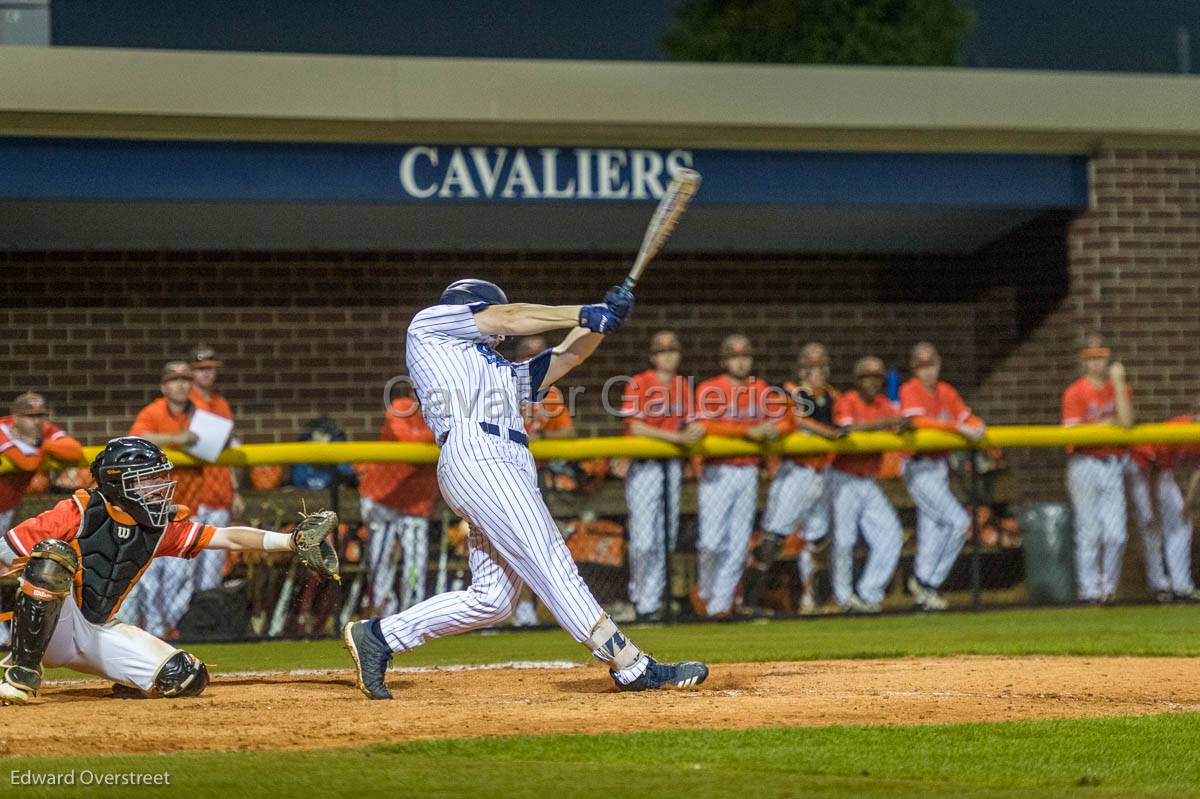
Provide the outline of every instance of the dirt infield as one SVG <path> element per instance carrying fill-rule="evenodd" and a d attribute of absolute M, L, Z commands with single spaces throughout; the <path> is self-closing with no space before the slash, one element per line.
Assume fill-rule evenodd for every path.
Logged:
<path fill-rule="evenodd" d="M 354 688 L 348 671 L 301 675 L 217 677 L 203 697 L 185 700 L 122 700 L 111 698 L 108 684 L 82 682 L 47 686 L 39 705 L 0 708 L 0 754 L 119 753 L 212 750 L 304 749 L 362 745 L 367 742 L 541 733 L 612 732 L 674 728 L 722 728 L 962 722 L 1125 715 L 1200 710 L 1200 658 L 955 657 L 914 659 L 737 664 L 716 665 L 708 682 L 698 689 L 644 694 L 617 694 L 601 667 L 402 672 L 388 678 L 396 702 L 369 702 Z"/>

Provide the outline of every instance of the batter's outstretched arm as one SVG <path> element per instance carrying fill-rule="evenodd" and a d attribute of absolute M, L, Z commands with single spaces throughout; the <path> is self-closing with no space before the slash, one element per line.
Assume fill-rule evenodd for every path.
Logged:
<path fill-rule="evenodd" d="M 605 338 L 603 334 L 593 332 L 578 326 L 568 334 L 561 343 L 552 350 L 550 364 L 539 390 L 552 385 L 591 356 Z"/>
<path fill-rule="evenodd" d="M 528 336 L 566 328 L 573 328 L 579 325 L 582 306 L 578 305 L 562 306 L 549 306 L 519 303 L 489 306 L 475 315 L 475 322 L 480 332 L 486 335 L 505 335 Z"/>

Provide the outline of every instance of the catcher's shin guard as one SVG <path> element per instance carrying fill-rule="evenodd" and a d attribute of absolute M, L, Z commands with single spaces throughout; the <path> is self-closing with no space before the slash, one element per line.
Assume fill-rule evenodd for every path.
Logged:
<path fill-rule="evenodd" d="M 153 686 L 155 695 L 167 698 L 178 698 L 199 696 L 208 685 L 209 675 L 206 665 L 190 653 L 180 650 L 170 657 L 160 668 L 155 676 Z"/>
<path fill-rule="evenodd" d="M 47 539 L 35 545 L 20 581 L 12 619 L 11 655 L 6 659 L 4 675 L 0 682 L 0 704 L 26 704 L 36 696 L 42 680 L 42 660 L 57 623 L 63 602 L 69 594 L 78 565 L 77 553 L 68 543 L 57 539 Z"/>
<path fill-rule="evenodd" d="M 768 574 L 780 551 L 784 542 L 784 537 L 764 531 L 761 542 L 752 550 L 751 561 L 744 576 L 743 606 L 753 608 L 759 607 L 766 588 Z"/>

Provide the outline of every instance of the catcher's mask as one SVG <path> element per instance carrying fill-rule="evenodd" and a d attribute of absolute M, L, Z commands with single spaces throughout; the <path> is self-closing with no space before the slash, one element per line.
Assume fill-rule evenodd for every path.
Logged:
<path fill-rule="evenodd" d="M 123 437 L 111 440 L 91 464 L 91 472 L 100 493 L 110 502 L 131 515 L 140 524 L 154 528 L 163 528 L 171 518 L 176 481 L 170 479 L 172 466 L 161 449 L 146 439 L 137 437 Z"/>

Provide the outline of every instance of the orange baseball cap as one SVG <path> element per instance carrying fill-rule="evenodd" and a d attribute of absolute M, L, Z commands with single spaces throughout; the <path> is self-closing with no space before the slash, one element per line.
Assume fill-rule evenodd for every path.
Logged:
<path fill-rule="evenodd" d="M 650 354 L 656 354 L 664 352 L 677 351 L 681 349 L 679 340 L 674 332 L 665 330 L 655 333 L 651 340 L 650 349 Z"/>
<path fill-rule="evenodd" d="M 163 366 L 161 374 L 161 382 L 165 383 L 171 380 L 178 379 L 193 380 L 193 376 L 190 365 L 183 361 L 170 361 Z"/>
<path fill-rule="evenodd" d="M 11 404 L 9 412 L 13 415 L 35 415 L 44 416 L 50 414 L 44 397 L 36 392 L 29 391 L 22 394 L 15 398 Z"/>
<path fill-rule="evenodd" d="M 191 358 L 190 364 L 191 368 L 214 368 L 223 366 L 223 362 L 219 360 L 215 351 L 207 345 L 202 344 L 197 346 Z"/>
<path fill-rule="evenodd" d="M 737 356 L 753 356 L 753 349 L 749 340 L 745 335 L 735 334 L 727 337 L 722 343 L 720 349 L 720 355 L 721 359 Z"/>

